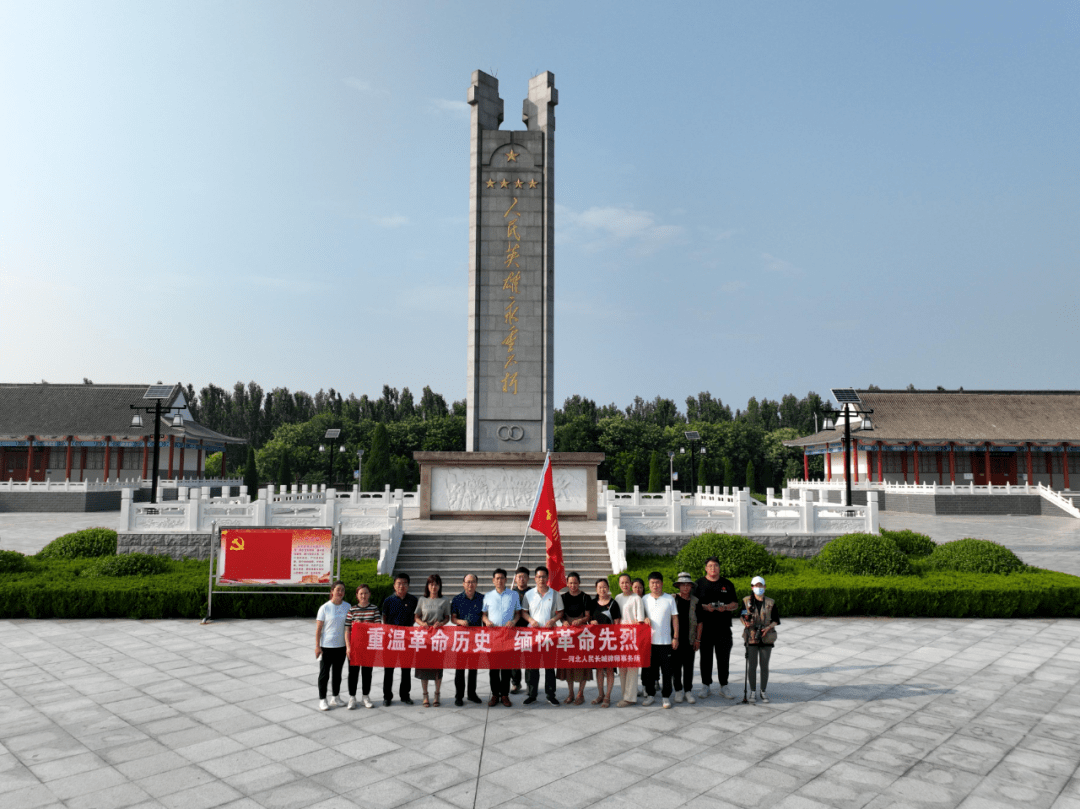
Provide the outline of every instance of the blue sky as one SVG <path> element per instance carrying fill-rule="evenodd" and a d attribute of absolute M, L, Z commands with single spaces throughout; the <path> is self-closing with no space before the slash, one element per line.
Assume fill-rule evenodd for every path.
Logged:
<path fill-rule="evenodd" d="M 498 73 L 508 128 L 517 129 L 529 77 L 545 69 L 556 76 L 556 402 L 574 394 L 625 405 L 636 395 L 677 400 L 706 389 L 736 408 L 757 397 L 843 386 L 1079 389 L 1075 351 L 1080 342 L 1080 3 L 544 3 L 4 2 L 0 4 L 0 294 L 4 302 L 0 382 L 235 382 L 377 394 L 384 383 L 419 391 L 426 383 L 454 400 L 465 395 L 469 114 L 464 100 L 474 68 Z"/>

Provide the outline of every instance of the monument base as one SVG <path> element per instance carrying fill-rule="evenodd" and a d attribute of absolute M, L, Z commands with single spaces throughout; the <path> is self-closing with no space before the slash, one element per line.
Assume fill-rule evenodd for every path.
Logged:
<path fill-rule="evenodd" d="M 454 519 L 492 519 L 521 520 L 529 517 L 535 499 L 546 452 L 499 453 L 495 452 L 416 452 L 413 456 L 420 466 L 420 520 Z M 604 459 L 604 453 L 550 453 L 556 502 L 561 520 L 595 520 L 597 516 L 597 468 Z"/>

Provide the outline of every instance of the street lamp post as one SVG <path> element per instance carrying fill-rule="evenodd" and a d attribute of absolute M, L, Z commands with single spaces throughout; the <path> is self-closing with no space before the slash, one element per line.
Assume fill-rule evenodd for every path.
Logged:
<path fill-rule="evenodd" d="M 332 442 L 328 455 L 328 477 L 327 488 L 333 488 L 333 482 L 334 446 L 336 446 L 341 430 L 337 428 L 331 428 L 325 432 L 324 439 Z M 321 453 L 327 450 L 326 445 L 320 444 L 319 451 Z M 338 447 L 338 451 L 343 453 L 345 449 L 343 445 Z"/>
<path fill-rule="evenodd" d="M 674 484 L 675 480 L 673 466 L 673 460 L 675 456 L 674 451 L 669 451 L 669 479 L 672 493 L 674 490 Z"/>
<path fill-rule="evenodd" d="M 842 414 L 844 418 L 844 464 L 845 486 L 846 493 L 845 506 L 849 508 L 852 504 L 851 463 L 851 416 L 854 414 L 863 416 L 859 429 L 866 431 L 873 430 L 873 424 L 869 416 L 874 412 L 872 408 L 863 409 L 861 400 L 853 389 L 833 389 L 833 396 L 840 405 L 841 411 L 826 410 L 824 414 L 825 418 L 822 430 L 836 430 L 835 419 Z"/>
<path fill-rule="evenodd" d="M 357 482 L 358 487 L 358 491 L 362 491 L 362 458 L 365 452 L 362 448 L 357 451 L 358 459 Z"/>
<path fill-rule="evenodd" d="M 181 413 L 183 407 L 163 407 L 162 403 L 172 391 L 172 386 L 163 386 L 159 385 L 150 387 L 144 395 L 143 399 L 155 399 L 154 407 L 140 407 L 134 404 L 129 405 L 130 409 L 138 411 L 132 417 L 131 426 L 141 429 L 144 425 L 141 413 L 153 414 L 154 424 L 154 442 L 151 503 L 157 504 L 160 452 L 160 439 L 161 435 L 160 424 L 163 413 L 176 411 L 172 421 L 172 426 L 178 429 L 182 428 L 184 423 Z"/>

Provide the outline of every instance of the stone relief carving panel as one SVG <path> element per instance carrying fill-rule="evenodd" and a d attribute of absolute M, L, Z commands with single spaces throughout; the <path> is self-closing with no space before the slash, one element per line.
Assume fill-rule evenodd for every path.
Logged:
<path fill-rule="evenodd" d="M 838 534 L 851 533 L 859 533 L 867 531 L 867 525 L 864 520 L 852 519 L 831 519 L 819 517 L 816 525 L 818 533 Z"/>
<path fill-rule="evenodd" d="M 136 518 L 135 523 L 137 529 L 153 529 L 158 530 L 181 529 L 186 527 L 187 521 L 185 517 L 175 517 L 143 516 L 141 515 Z"/>
<path fill-rule="evenodd" d="M 633 533 L 638 534 L 656 532 L 665 532 L 669 530 L 668 521 L 661 519 L 652 519 L 636 517 L 629 517 L 631 518 L 620 519 L 619 527 L 626 530 L 628 534 Z"/>
<path fill-rule="evenodd" d="M 800 522 L 798 518 L 793 519 L 787 518 L 761 518 L 751 515 L 751 533 L 796 532 L 800 531 Z"/>
<path fill-rule="evenodd" d="M 532 508 L 539 482 L 539 470 L 490 467 L 435 467 L 431 474 L 431 511 L 436 512 L 473 512 L 528 511 Z M 562 512 L 584 512 L 587 507 L 587 470 L 553 468 L 553 481 L 557 506 Z"/>
<path fill-rule="evenodd" d="M 691 518 L 684 521 L 684 530 L 691 533 L 705 533 L 709 532 L 724 533 L 730 533 L 734 531 L 734 519 L 721 519 Z"/>

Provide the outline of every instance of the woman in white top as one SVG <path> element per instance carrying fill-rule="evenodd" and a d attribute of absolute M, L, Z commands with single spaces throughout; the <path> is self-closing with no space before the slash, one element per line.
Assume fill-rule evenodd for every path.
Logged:
<path fill-rule="evenodd" d="M 332 707 L 343 707 L 344 703 L 338 697 L 341 685 L 342 671 L 346 656 L 346 648 L 344 632 L 344 624 L 350 605 L 344 601 L 345 585 L 339 581 L 332 586 L 330 600 L 320 607 L 317 615 L 315 655 L 317 660 L 321 658 L 318 684 L 320 701 L 319 709 L 325 711 Z M 327 685 L 332 675 L 332 698 L 327 701 Z"/>

